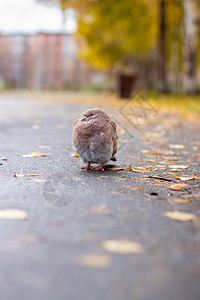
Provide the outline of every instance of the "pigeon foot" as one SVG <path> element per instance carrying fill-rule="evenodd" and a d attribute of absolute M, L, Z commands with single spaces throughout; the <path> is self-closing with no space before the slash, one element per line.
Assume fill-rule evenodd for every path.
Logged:
<path fill-rule="evenodd" d="M 91 168 L 91 170 L 96 169 L 89 165 L 86 166 L 81 168 L 82 169 L 90 170 Z"/>
<path fill-rule="evenodd" d="M 102 170 L 100 171 L 105 171 L 103 167 L 102 166 L 101 164 L 100 166 L 94 169 L 99 171 Z"/>

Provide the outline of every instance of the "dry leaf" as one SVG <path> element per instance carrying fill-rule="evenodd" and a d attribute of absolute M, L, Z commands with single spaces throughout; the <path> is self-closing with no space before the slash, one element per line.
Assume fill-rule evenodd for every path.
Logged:
<path fill-rule="evenodd" d="M 138 254 L 143 252 L 143 247 L 141 244 L 137 243 L 127 240 L 106 240 L 101 243 L 102 248 L 107 251 L 115 253 L 123 254 L 127 254 L 132 253 Z"/>
<path fill-rule="evenodd" d="M 185 187 L 188 186 L 186 184 L 182 183 L 178 184 L 174 184 L 170 186 L 170 188 L 171 190 L 180 191 Z"/>
<path fill-rule="evenodd" d="M 143 188 L 141 187 L 131 186 L 127 186 L 127 188 L 134 190 L 143 190 Z"/>
<path fill-rule="evenodd" d="M 179 149 L 183 149 L 185 146 L 181 144 L 170 144 L 169 146 L 170 148 Z"/>
<path fill-rule="evenodd" d="M 175 198 L 173 199 L 168 199 L 171 201 L 177 203 L 191 203 L 192 201 L 187 199 Z"/>
<path fill-rule="evenodd" d="M 188 198 L 200 198 L 200 194 L 194 194 L 192 195 L 187 195 Z"/>
<path fill-rule="evenodd" d="M 7 161 L 7 158 L 2 157 L 1 160 Z"/>
<path fill-rule="evenodd" d="M 123 168 L 113 167 L 109 168 L 106 169 L 108 170 L 115 171 L 119 171 L 123 170 Z"/>
<path fill-rule="evenodd" d="M 175 165 L 169 165 L 169 168 L 174 169 L 186 169 L 190 167 L 187 165 L 177 165 L 173 164 Z"/>
<path fill-rule="evenodd" d="M 79 157 L 79 154 L 77 153 L 70 153 L 70 156 L 73 157 Z"/>
<path fill-rule="evenodd" d="M 45 154 L 43 154 L 39 152 L 33 152 L 30 154 L 21 155 L 19 156 L 26 157 L 40 157 L 41 156 L 42 157 L 47 155 Z"/>
<path fill-rule="evenodd" d="M 27 213 L 25 211 L 17 209 L 3 209 L 1 210 L 0 211 L 0 219 L 27 219 Z"/>
<path fill-rule="evenodd" d="M 97 214 L 106 214 L 110 213 L 110 209 L 108 208 L 106 204 L 101 204 L 101 205 L 94 207 L 88 210 L 90 211 Z"/>
<path fill-rule="evenodd" d="M 194 175 L 193 177 L 189 177 L 184 176 L 180 177 L 175 177 L 178 179 L 182 181 L 187 181 L 194 180 L 195 179 Z"/>
<path fill-rule="evenodd" d="M 136 168 L 131 168 L 132 171 L 137 173 L 141 173 L 152 172 L 157 171 L 157 168 L 151 169 L 153 168 L 147 167 L 134 167 Z"/>
<path fill-rule="evenodd" d="M 190 213 L 188 213 L 177 211 L 171 211 L 169 212 L 165 212 L 165 214 L 164 215 L 169 218 L 172 219 L 182 221 L 192 221 L 197 219 L 195 215 Z"/>
<path fill-rule="evenodd" d="M 111 261 L 111 258 L 109 256 L 105 255 L 99 255 L 90 254 L 86 255 L 82 255 L 77 257 L 76 262 L 79 265 L 87 267 L 102 268 L 104 268 L 110 265 Z"/>
<path fill-rule="evenodd" d="M 24 177 L 26 175 L 19 173 L 21 174 L 15 173 L 14 172 L 14 177 Z"/>
<path fill-rule="evenodd" d="M 73 148 L 69 147 L 64 147 L 68 150 L 73 150 Z"/>
<path fill-rule="evenodd" d="M 50 149 L 50 146 L 44 145 L 40 145 L 37 147 L 41 148 Z"/>

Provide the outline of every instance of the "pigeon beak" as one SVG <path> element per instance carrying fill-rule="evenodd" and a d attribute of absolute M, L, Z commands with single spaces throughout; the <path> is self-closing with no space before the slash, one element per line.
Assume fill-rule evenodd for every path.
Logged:
<path fill-rule="evenodd" d="M 88 121 L 87 117 L 85 117 L 80 120 L 82 121 Z"/>

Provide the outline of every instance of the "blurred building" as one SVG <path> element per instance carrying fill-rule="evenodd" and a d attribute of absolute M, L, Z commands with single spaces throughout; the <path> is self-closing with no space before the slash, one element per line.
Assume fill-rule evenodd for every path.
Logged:
<path fill-rule="evenodd" d="M 0 35 L 0 80 L 5 82 L 6 87 L 11 88 L 31 88 L 35 89 L 52 88 L 79 88 L 90 84 L 94 84 L 101 78 L 101 74 L 93 70 L 77 57 L 77 51 L 80 46 L 74 36 L 65 34 L 35 33 L 37 34 L 30 34 Z"/>

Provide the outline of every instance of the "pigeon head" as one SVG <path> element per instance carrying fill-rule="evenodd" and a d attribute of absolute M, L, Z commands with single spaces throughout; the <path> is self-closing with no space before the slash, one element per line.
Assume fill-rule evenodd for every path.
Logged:
<path fill-rule="evenodd" d="M 89 122 L 91 120 L 104 119 L 108 119 L 109 117 L 102 109 L 98 108 L 92 108 L 94 109 L 89 109 L 84 112 L 83 116 L 85 116 L 80 120 L 83 122 Z"/>

